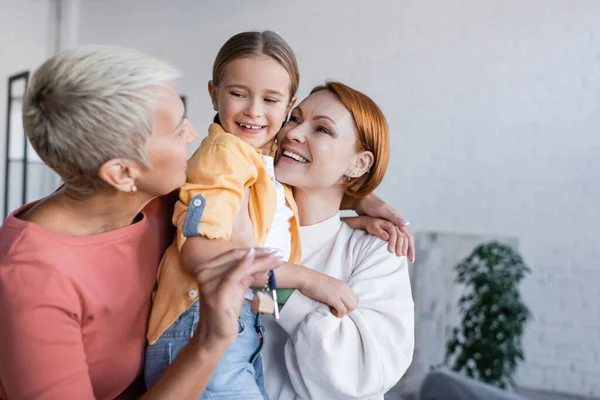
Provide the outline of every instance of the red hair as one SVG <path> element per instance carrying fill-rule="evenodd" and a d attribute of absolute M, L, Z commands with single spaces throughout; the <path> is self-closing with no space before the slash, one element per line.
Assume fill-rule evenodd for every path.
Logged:
<path fill-rule="evenodd" d="M 374 157 L 373 164 L 368 172 L 360 177 L 349 181 L 346 194 L 355 197 L 362 197 L 374 191 L 383 179 L 388 166 L 390 149 L 388 124 L 382 111 L 368 96 L 339 82 L 328 82 L 323 85 L 315 87 L 310 93 L 326 90 L 335 95 L 351 114 L 354 122 L 357 136 L 357 151 L 370 151 Z"/>

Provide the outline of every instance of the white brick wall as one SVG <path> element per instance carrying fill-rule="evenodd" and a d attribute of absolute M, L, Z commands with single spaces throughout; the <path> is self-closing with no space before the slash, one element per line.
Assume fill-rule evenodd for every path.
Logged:
<path fill-rule="evenodd" d="M 523 284 L 523 294 L 535 317 L 525 336 L 527 360 L 519 373 L 519 382 L 524 386 L 600 396 L 600 318 L 599 305 L 600 213 L 600 1 L 541 0 L 517 1 L 494 0 L 346 1 L 341 0 L 289 2 L 270 0 L 250 2 L 177 0 L 85 0 L 81 4 L 80 42 L 122 43 L 153 52 L 174 62 L 186 75 L 177 85 L 187 94 L 190 120 L 202 131 L 213 115 L 206 89 L 213 59 L 220 45 L 231 35 L 245 29 L 273 29 L 285 37 L 296 51 L 301 69 L 301 97 L 325 78 L 339 79 L 370 94 L 385 111 L 393 132 L 393 152 L 390 171 L 379 192 L 413 221 L 415 229 L 518 237 L 521 251 L 535 273 Z"/>

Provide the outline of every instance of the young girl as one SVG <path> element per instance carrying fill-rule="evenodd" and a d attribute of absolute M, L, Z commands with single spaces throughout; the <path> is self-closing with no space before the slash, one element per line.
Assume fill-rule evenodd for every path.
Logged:
<path fill-rule="evenodd" d="M 285 41 L 272 31 L 240 33 L 229 39 L 219 51 L 213 67 L 213 77 L 208 86 L 216 116 L 207 137 L 189 161 L 187 169 L 187 183 L 182 187 L 173 217 L 178 233 L 174 242 L 164 255 L 158 273 L 158 285 L 149 324 L 145 369 L 146 385 L 150 387 L 190 339 L 199 319 L 196 282 L 183 265 L 195 265 L 233 248 L 245 246 L 251 242 L 280 251 L 283 259 L 290 261 L 276 271 L 278 286 L 299 290 L 305 295 L 330 306 L 333 312 L 340 317 L 356 308 L 359 299 L 344 282 L 298 265 L 301 259 L 296 207 L 290 190 L 275 180 L 273 164 L 274 140 L 295 102 L 299 76 L 295 55 Z M 214 373 L 202 398 L 257 399 L 265 397 L 260 351 L 262 346 L 263 328 L 258 314 L 249 307 L 254 294 L 250 291 L 239 318 L 239 338 L 227 352 Z M 291 291 L 279 293 L 279 302 L 284 303 Z M 266 281 L 260 280 L 254 286 L 263 286 Z"/>

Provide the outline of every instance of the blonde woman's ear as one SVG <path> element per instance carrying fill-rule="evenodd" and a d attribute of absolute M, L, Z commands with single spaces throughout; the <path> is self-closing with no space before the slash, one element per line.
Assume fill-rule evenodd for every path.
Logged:
<path fill-rule="evenodd" d="M 118 158 L 109 160 L 102 165 L 99 170 L 99 178 L 110 186 L 120 191 L 127 193 L 137 192 L 136 179 L 138 175 L 137 167 L 129 160 Z"/>

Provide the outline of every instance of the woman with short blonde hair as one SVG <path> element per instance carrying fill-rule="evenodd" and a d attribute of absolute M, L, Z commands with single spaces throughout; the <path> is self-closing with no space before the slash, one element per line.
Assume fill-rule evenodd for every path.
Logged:
<path fill-rule="evenodd" d="M 188 144 L 198 136 L 184 116 L 184 107 L 171 82 L 179 73 L 167 63 L 133 50 L 110 46 L 93 46 L 73 49 L 50 58 L 33 75 L 24 99 L 23 118 L 27 136 L 41 159 L 63 178 L 64 185 L 51 196 L 24 206 L 10 215 L 0 231 L 0 398 L 8 400 L 23 399 L 97 399 L 102 400 L 140 398 L 144 390 L 141 374 L 147 326 L 158 263 L 173 234 L 169 221 L 173 206 L 163 196 L 184 184 Z M 204 318 L 194 337 L 144 399 L 162 398 L 197 399 L 222 355 L 237 336 L 237 317 L 247 288 L 258 273 L 274 268 L 281 262 L 263 250 L 235 251 L 208 262 L 197 277 Z"/>

